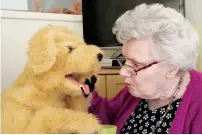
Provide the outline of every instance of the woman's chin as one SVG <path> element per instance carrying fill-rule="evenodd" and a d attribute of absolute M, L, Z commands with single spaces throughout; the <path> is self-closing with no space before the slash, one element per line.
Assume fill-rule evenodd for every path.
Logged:
<path fill-rule="evenodd" d="M 133 96 L 138 97 L 142 96 L 140 95 L 138 91 L 137 93 L 137 89 L 131 86 L 128 86 L 129 93 Z"/>
<path fill-rule="evenodd" d="M 138 98 L 147 99 L 147 96 L 144 95 L 138 92 L 138 89 L 135 87 L 130 86 L 129 88 L 128 86 L 129 93 L 133 96 Z"/>

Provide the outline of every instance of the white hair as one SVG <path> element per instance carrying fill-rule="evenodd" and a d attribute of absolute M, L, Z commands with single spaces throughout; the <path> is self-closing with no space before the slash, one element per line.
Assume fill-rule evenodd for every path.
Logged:
<path fill-rule="evenodd" d="M 199 38 L 197 32 L 193 29 L 191 25 L 185 17 L 182 14 L 171 8 L 165 7 L 161 4 L 154 4 L 150 5 L 144 4 L 140 4 L 142 5 L 137 6 L 133 9 L 127 11 L 117 19 L 114 26 L 112 30 L 115 35 L 117 39 L 120 43 L 124 43 L 129 40 L 134 38 L 137 39 L 148 37 L 150 37 L 156 47 L 152 47 L 152 52 L 157 52 L 158 56 L 155 56 L 156 59 L 168 58 L 165 60 L 171 64 L 176 64 L 180 66 L 180 70 L 185 71 L 195 67 L 195 61 L 197 56 L 199 52 Z"/>

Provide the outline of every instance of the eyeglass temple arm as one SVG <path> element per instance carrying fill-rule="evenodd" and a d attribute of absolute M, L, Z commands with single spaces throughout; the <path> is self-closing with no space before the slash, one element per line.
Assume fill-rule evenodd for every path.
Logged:
<path fill-rule="evenodd" d="M 159 62 L 154 62 L 150 64 L 141 68 L 137 70 L 134 69 L 136 72 L 147 68 L 153 65 L 153 64 L 157 64 Z"/>

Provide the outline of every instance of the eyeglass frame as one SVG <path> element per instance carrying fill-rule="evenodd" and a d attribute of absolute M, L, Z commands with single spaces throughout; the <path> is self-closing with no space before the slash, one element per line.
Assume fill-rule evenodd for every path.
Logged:
<path fill-rule="evenodd" d="M 140 71 L 148 68 L 155 64 L 157 64 L 161 61 L 156 61 L 142 67 L 136 70 L 135 68 L 134 70 L 134 67 L 126 64 L 122 64 L 122 62 L 117 58 L 121 56 L 121 54 L 117 56 L 116 59 L 121 68 L 125 66 L 129 67 L 133 69 L 135 74 L 131 73 L 135 76 L 138 74 L 136 73 Z"/>

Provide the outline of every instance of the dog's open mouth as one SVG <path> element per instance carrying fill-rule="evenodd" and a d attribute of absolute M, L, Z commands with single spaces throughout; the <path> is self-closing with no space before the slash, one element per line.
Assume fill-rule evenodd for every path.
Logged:
<path fill-rule="evenodd" d="M 87 95 L 90 93 L 89 86 L 79 81 L 79 75 L 76 73 L 73 73 L 65 75 L 66 78 L 74 84 L 81 88 L 82 92 Z"/>

